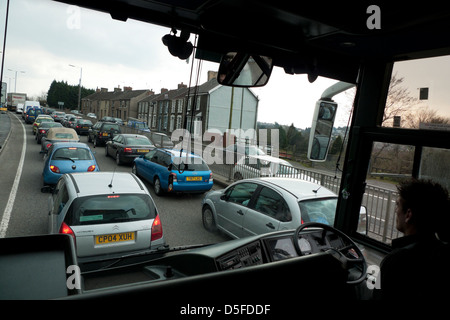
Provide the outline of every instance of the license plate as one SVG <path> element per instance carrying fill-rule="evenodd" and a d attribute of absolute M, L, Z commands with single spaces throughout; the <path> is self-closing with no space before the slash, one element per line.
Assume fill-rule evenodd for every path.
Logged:
<path fill-rule="evenodd" d="M 82 127 L 82 129 L 88 129 L 88 127 Z"/>
<path fill-rule="evenodd" d="M 102 133 L 102 136 L 109 136 L 109 134 L 107 133 Z"/>
<path fill-rule="evenodd" d="M 140 153 L 148 153 L 149 151 L 149 149 L 137 149 L 137 152 Z"/>
<path fill-rule="evenodd" d="M 186 181 L 202 181 L 202 177 L 200 176 L 193 176 L 189 177 L 186 177 Z"/>
<path fill-rule="evenodd" d="M 126 241 L 131 241 L 135 239 L 135 233 L 133 232 L 128 232 L 126 233 L 110 234 L 106 235 L 102 235 L 96 236 L 96 244 L 104 244 L 121 242 Z"/>

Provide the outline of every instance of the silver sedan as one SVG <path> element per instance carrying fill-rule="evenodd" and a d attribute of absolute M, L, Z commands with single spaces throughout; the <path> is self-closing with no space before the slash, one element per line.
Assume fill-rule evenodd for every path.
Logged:
<path fill-rule="evenodd" d="M 315 183 L 291 178 L 267 177 L 241 180 L 222 190 L 212 191 L 206 194 L 202 202 L 202 216 L 204 228 L 211 231 L 219 230 L 234 238 L 239 238 L 281 230 L 295 229 L 304 222 L 314 221 L 330 225 L 334 224 L 337 201 L 337 195 L 331 191 Z"/>

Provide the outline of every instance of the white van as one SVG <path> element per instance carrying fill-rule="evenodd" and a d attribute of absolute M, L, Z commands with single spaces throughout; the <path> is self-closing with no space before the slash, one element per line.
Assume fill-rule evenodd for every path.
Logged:
<path fill-rule="evenodd" d="M 22 118 L 25 119 L 25 116 L 28 110 L 29 109 L 35 107 L 36 107 L 40 108 L 40 104 L 39 101 L 25 101 L 25 103 L 23 107 Z"/>
<path fill-rule="evenodd" d="M 16 113 L 20 113 L 19 114 L 23 113 L 24 105 L 23 103 L 18 103 L 16 107 Z"/>

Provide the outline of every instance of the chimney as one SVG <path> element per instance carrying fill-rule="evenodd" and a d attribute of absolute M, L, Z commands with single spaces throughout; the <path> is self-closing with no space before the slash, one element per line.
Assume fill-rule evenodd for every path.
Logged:
<path fill-rule="evenodd" d="M 178 83 L 178 89 L 185 88 L 187 88 L 187 86 L 185 83 L 184 85 L 182 81 L 179 85 Z"/>
<path fill-rule="evenodd" d="M 100 90 L 102 93 L 107 92 L 108 92 L 108 89 L 106 88 L 101 88 Z"/>
<path fill-rule="evenodd" d="M 132 91 L 132 87 L 126 86 L 124 87 L 124 91 Z"/>
<path fill-rule="evenodd" d="M 217 78 L 218 72 L 214 71 L 208 71 L 207 76 L 207 81 L 210 81 L 212 79 Z"/>
<path fill-rule="evenodd" d="M 114 88 L 114 92 L 121 92 L 122 90 L 119 86 L 118 88 Z"/>
<path fill-rule="evenodd" d="M 168 91 L 168 89 L 166 88 L 161 88 L 161 95 L 163 93 L 167 93 Z"/>
<path fill-rule="evenodd" d="M 151 89 L 147 91 L 147 96 L 154 95 L 155 94 L 153 90 Z"/>

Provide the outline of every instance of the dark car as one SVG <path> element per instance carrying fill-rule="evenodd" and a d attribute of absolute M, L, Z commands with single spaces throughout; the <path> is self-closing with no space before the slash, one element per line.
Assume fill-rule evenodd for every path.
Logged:
<path fill-rule="evenodd" d="M 109 140 L 113 139 L 114 135 L 121 133 L 120 126 L 116 123 L 99 121 L 88 130 L 88 141 L 93 142 L 94 146 L 102 144 L 104 145 Z"/>
<path fill-rule="evenodd" d="M 106 156 L 113 156 L 116 160 L 117 164 L 128 163 L 132 163 L 135 158 L 139 156 L 147 153 L 156 147 L 152 143 L 147 137 L 143 135 L 131 134 L 118 134 L 111 140 L 106 143 L 105 152 Z"/>
<path fill-rule="evenodd" d="M 73 127 L 79 135 L 86 134 L 87 136 L 89 129 L 91 129 L 93 125 L 91 121 L 90 120 L 82 119 L 76 119 L 76 120 L 74 123 Z"/>
<path fill-rule="evenodd" d="M 82 118 L 82 117 L 73 115 L 68 115 L 63 124 L 63 126 L 70 128 L 74 128 L 75 126 L 75 121 Z"/>
<path fill-rule="evenodd" d="M 61 123 L 57 122 L 43 122 L 39 127 L 37 131 L 36 130 L 36 134 L 35 138 L 38 144 L 42 144 L 41 143 L 42 138 L 46 137 L 49 129 L 55 127 L 62 127 Z"/>
<path fill-rule="evenodd" d="M 29 109 L 28 109 L 25 116 L 25 121 L 27 124 L 34 123 L 35 119 L 41 114 L 43 113 L 43 112 L 41 108 L 34 107 Z"/>

